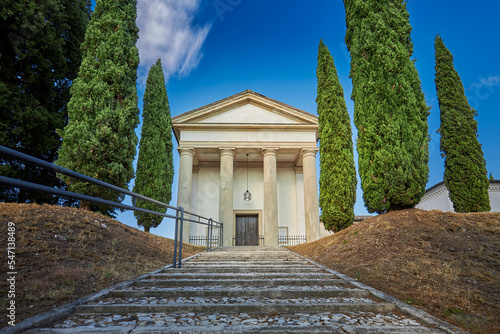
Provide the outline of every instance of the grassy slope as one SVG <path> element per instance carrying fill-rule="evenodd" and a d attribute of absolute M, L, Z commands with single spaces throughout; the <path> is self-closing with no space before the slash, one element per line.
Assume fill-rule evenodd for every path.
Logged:
<path fill-rule="evenodd" d="M 429 212 L 412 209 L 374 217 L 331 236 L 312 243 L 291 247 L 295 251 L 348 275 L 475 333 L 491 334 L 500 332 L 500 213 L 452 214 L 435 211 Z M 0 245 L 6 245 L 8 221 L 16 222 L 16 268 L 18 272 L 16 288 L 16 296 L 18 321 L 119 282 L 158 268 L 172 262 L 173 241 L 156 236 L 149 235 L 103 216 L 74 209 L 50 206 L 6 204 L 0 203 Z M 184 246 L 186 257 L 204 249 Z M 6 252 L 2 250 L 0 258 L 3 264 L 2 272 L 6 272 Z M 3 278 L 0 282 L 0 295 L 6 295 L 6 283 Z M 5 312 L 5 298 L 1 299 L 0 308 Z M 5 315 L 1 316 L 0 328 L 5 325 Z"/>
<path fill-rule="evenodd" d="M 6 326 L 6 303 L 7 285 L 5 274 L 7 270 L 7 253 L 4 246 L 7 242 L 7 222 L 14 222 L 16 226 L 16 269 L 18 273 L 16 281 L 16 323 L 24 319 L 120 282 L 154 270 L 171 263 L 173 258 L 173 240 L 145 233 L 101 215 L 76 209 L 45 205 L 8 204 L 0 203 L 0 244 L 3 248 L 0 258 L 2 265 L 2 278 L 0 282 L 0 302 L 1 314 L 0 327 Z M 195 247 L 186 244 L 183 248 L 183 256 L 189 256 L 204 250 L 204 247 Z"/>
<path fill-rule="evenodd" d="M 312 243 L 289 247 L 294 251 L 396 297 L 445 320 L 472 332 L 485 334 L 500 333 L 500 213 L 479 213 L 457 214 L 411 209 L 386 214 L 371 218 L 340 232 Z"/>

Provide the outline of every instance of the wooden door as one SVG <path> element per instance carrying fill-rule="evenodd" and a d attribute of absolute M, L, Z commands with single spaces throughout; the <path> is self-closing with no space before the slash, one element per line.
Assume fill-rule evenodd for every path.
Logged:
<path fill-rule="evenodd" d="M 259 246 L 258 229 L 258 216 L 253 215 L 253 216 L 247 215 L 249 216 L 236 216 L 236 223 L 235 246 Z"/>

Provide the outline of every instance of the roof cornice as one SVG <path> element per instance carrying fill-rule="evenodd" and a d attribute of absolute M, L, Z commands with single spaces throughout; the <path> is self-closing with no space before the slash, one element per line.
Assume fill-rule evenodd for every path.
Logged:
<path fill-rule="evenodd" d="M 306 124 L 317 124 L 318 120 L 317 116 L 286 104 L 257 93 L 251 90 L 247 90 L 242 92 L 212 103 L 176 116 L 172 118 L 173 125 L 188 124 L 188 123 L 199 122 L 204 119 L 214 115 L 214 113 L 220 113 L 239 105 L 243 105 L 249 103 L 255 104 L 272 111 Z"/>

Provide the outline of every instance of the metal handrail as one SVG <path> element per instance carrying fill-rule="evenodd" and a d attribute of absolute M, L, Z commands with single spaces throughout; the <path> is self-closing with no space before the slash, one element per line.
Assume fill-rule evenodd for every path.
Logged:
<path fill-rule="evenodd" d="M 32 191 L 43 192 L 63 197 L 67 197 L 126 210 L 130 210 L 175 219 L 176 223 L 175 228 L 173 268 L 182 267 L 182 234 L 184 222 L 191 222 L 208 226 L 210 235 L 212 234 L 214 228 L 219 228 L 222 235 L 223 223 L 215 221 L 211 218 L 207 218 L 194 213 L 186 212 L 182 206 L 176 207 L 110 184 L 71 170 L 5 147 L 0 145 L 0 154 L 13 159 L 40 166 L 71 177 L 109 189 L 122 194 L 128 195 L 133 197 L 134 206 L 128 205 L 90 196 L 50 187 L 34 183 L 11 178 L 0 175 L 0 184 L 7 185 L 16 188 L 21 188 Z M 171 209 L 176 211 L 175 216 L 165 213 L 139 208 L 135 206 L 135 199 L 139 199 Z M 207 243 L 207 251 L 212 251 L 212 246 Z M 179 256 L 177 260 L 177 244 L 179 240 Z M 207 221 L 207 223 L 200 221 L 201 218 Z M 191 216 L 199 218 L 197 220 L 192 219 Z M 189 214 L 189 219 L 184 216 Z M 180 224 L 180 234 L 178 231 Z"/>

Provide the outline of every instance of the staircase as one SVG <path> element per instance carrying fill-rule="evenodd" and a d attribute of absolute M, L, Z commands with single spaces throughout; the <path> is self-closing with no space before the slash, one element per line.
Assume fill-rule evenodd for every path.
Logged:
<path fill-rule="evenodd" d="M 121 290 L 113 290 L 103 299 L 93 304 L 79 305 L 72 316 L 55 324 L 52 328 L 34 329 L 28 333 L 275 333 L 415 333 L 436 334 L 464 332 L 437 328 L 404 314 L 396 303 L 378 299 L 371 291 L 352 284 L 349 280 L 282 248 L 274 247 L 229 247 L 202 254 L 185 261 L 180 269 L 169 268 L 133 283 Z"/>

